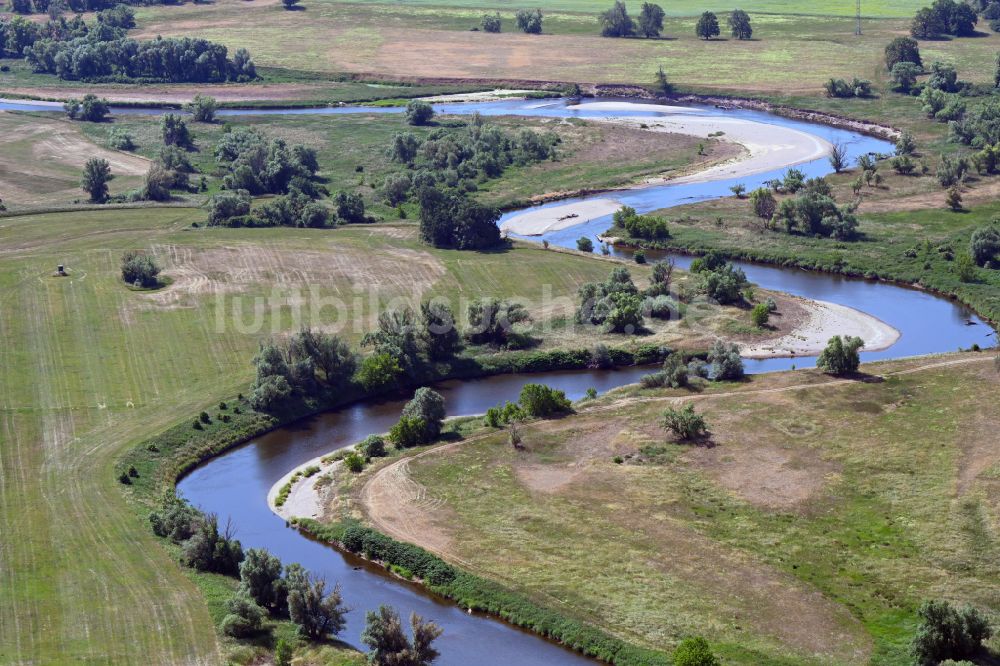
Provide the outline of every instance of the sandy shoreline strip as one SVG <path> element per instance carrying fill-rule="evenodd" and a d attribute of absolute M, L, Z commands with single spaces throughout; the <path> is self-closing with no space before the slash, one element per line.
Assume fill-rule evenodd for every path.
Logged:
<path fill-rule="evenodd" d="M 639 104 L 628 102 L 596 102 L 580 104 L 570 108 L 621 113 L 621 115 L 591 120 L 639 127 L 650 131 L 671 132 L 706 138 L 717 138 L 738 143 L 747 149 L 748 154 L 724 164 L 714 166 L 698 173 L 671 179 L 671 183 L 698 183 L 749 176 L 809 162 L 829 155 L 833 146 L 826 140 L 803 131 L 777 125 L 721 115 L 694 116 L 698 110 L 675 106 Z M 658 111 L 669 115 L 659 117 L 629 116 L 630 111 Z"/>
<path fill-rule="evenodd" d="M 621 203 L 612 199 L 604 198 L 597 198 L 558 205 L 529 209 L 502 222 L 500 226 L 501 231 L 507 231 L 526 236 L 537 236 L 552 231 L 560 230 L 588 222 L 594 219 L 612 214 L 621 208 Z"/>
<path fill-rule="evenodd" d="M 877 351 L 887 349 L 899 339 L 900 334 L 898 330 L 873 316 L 850 307 L 824 301 L 801 299 L 801 305 L 810 312 L 807 320 L 790 333 L 779 338 L 758 342 L 741 344 L 740 352 L 743 357 L 756 359 L 801 356 L 814 356 L 822 352 L 831 337 L 839 335 L 860 337 L 865 343 L 863 351 Z"/>

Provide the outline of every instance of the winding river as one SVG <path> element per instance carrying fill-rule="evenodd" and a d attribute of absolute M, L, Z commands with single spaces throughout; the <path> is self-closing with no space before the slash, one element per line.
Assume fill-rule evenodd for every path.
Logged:
<path fill-rule="evenodd" d="M 339 447 L 350 446 L 371 433 L 386 431 L 396 420 L 404 402 L 363 403 L 300 422 L 258 438 L 202 465 L 178 483 L 178 492 L 205 511 L 232 518 L 244 547 L 265 547 L 286 562 L 298 561 L 311 571 L 341 585 L 345 601 L 353 608 L 342 638 L 357 646 L 366 611 L 384 603 L 394 605 L 406 616 L 411 610 L 437 622 L 445 631 L 438 643 L 441 665 L 554 665 L 593 663 L 583 657 L 495 619 L 470 614 L 413 586 L 385 576 L 379 569 L 306 538 L 270 511 L 265 498 L 270 487 L 291 469 Z M 910 288 L 795 269 L 740 263 L 751 281 L 765 288 L 849 306 L 873 315 L 902 332 L 899 341 L 884 351 L 863 353 L 863 361 L 956 350 L 977 343 L 986 347 L 994 342 L 992 329 L 971 311 L 950 300 Z M 438 385 L 452 415 L 480 413 L 504 399 L 516 399 L 523 383 L 541 381 L 564 390 L 573 400 L 582 397 L 589 386 L 603 391 L 635 381 L 649 370 L 635 368 L 610 371 L 557 372 L 531 376 L 504 376 Z M 442 113 L 591 118 L 628 115 L 663 118 L 664 112 L 636 105 L 626 113 L 590 103 L 577 104 L 566 100 L 509 100 L 498 102 L 435 105 Z M 649 186 L 613 194 L 614 198 L 642 212 L 725 196 L 737 180 L 751 189 L 784 172 L 784 168 L 729 180 Z M 831 142 L 847 144 L 852 162 L 861 153 L 893 151 L 889 143 L 845 130 L 780 117 L 763 112 L 692 106 L 683 113 L 701 116 L 724 116 L 795 129 Z M 400 108 L 324 107 L 288 110 L 221 111 L 221 115 L 396 113 Z M 595 238 L 610 226 L 610 216 L 542 236 L 551 243 L 573 248 L 581 234 Z M 814 364 L 811 358 L 747 360 L 749 372 L 764 372 Z M 52 103 L 0 101 L 0 109 L 54 111 Z M 796 165 L 809 176 L 825 175 L 831 170 L 825 158 Z M 163 113 L 153 109 L 115 108 L 114 114 Z M 686 267 L 691 259 L 676 255 L 677 265 Z"/>

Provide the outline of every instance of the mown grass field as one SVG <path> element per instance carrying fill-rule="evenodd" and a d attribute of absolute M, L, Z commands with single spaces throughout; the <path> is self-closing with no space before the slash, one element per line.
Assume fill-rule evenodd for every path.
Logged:
<path fill-rule="evenodd" d="M 916 626 L 915 608 L 927 597 L 972 603 L 995 615 L 998 593 L 1000 455 L 995 446 L 995 396 L 1000 379 L 991 354 L 981 353 L 885 363 L 862 368 L 880 381 L 837 381 L 813 371 L 758 376 L 744 383 L 715 385 L 697 392 L 629 389 L 577 405 L 577 415 L 521 427 L 524 451 L 513 450 L 503 430 L 392 466 L 395 486 L 405 488 L 407 525 L 389 524 L 459 563 L 635 643 L 667 650 L 688 635 L 705 635 L 726 664 L 908 664 L 907 646 Z M 692 400 L 709 421 L 710 446 L 676 445 L 656 425 L 663 408 Z M 370 476 L 353 484 L 358 494 Z M 393 505 L 378 512 L 394 517 Z"/>
<path fill-rule="evenodd" d="M 605 279 L 611 266 L 605 261 L 523 245 L 502 253 L 478 254 L 433 250 L 417 243 L 414 225 L 339 228 L 335 230 L 269 229 L 190 229 L 191 222 L 204 220 L 204 211 L 187 208 L 150 208 L 25 215 L 0 220 L 0 385 L 0 562 L 0 663 L 219 663 L 215 629 L 199 590 L 152 535 L 141 512 L 127 504 L 115 478 L 114 461 L 126 449 L 246 387 L 251 378 L 250 359 L 262 338 L 295 329 L 302 323 L 342 325 L 341 334 L 356 343 L 377 310 L 419 295 L 441 294 L 456 300 L 516 294 L 538 299 L 547 283 L 554 298 L 571 298 L 581 282 Z M 154 253 L 173 283 L 158 292 L 132 291 L 120 282 L 119 263 L 123 250 L 142 247 Z M 53 277 L 57 263 L 68 267 L 69 277 Z M 329 303 L 338 297 L 347 304 L 341 314 Z M 308 304 L 323 301 L 325 309 L 312 311 Z M 292 314 L 303 303 L 301 320 Z"/>
<path fill-rule="evenodd" d="M 259 64 L 316 72 L 479 80 L 498 79 L 600 83 L 653 84 L 656 71 L 661 65 L 672 81 L 686 89 L 706 89 L 775 94 L 790 92 L 820 94 L 823 81 L 831 77 L 886 79 L 882 51 L 887 41 L 908 31 L 910 22 L 903 18 L 868 20 L 862 37 L 854 36 L 854 22 L 846 17 L 804 16 L 790 8 L 772 14 L 751 6 L 755 39 L 744 42 L 723 39 L 706 42 L 694 35 L 695 13 L 668 4 L 667 11 L 686 12 L 684 17 L 669 16 L 662 40 L 600 38 L 595 8 L 586 10 L 553 7 L 545 18 L 545 35 L 525 35 L 513 29 L 514 8 L 500 7 L 506 26 L 501 34 L 474 33 L 483 9 L 456 5 L 345 4 L 323 0 L 305 0 L 304 11 L 288 12 L 277 3 L 247 3 L 242 0 L 221 0 L 213 4 L 151 7 L 140 11 L 138 35 L 149 38 L 159 35 L 196 35 L 251 50 Z M 922 43 L 926 61 L 941 59 L 955 63 L 966 80 L 992 81 L 993 62 L 1000 40 L 983 24 L 983 37 Z M 901 14 L 910 15 L 920 3 L 899 3 Z"/>

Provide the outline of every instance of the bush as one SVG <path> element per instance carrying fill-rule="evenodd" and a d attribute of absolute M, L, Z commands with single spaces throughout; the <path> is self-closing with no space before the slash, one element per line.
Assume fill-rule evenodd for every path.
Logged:
<path fill-rule="evenodd" d="M 363 470 L 365 462 L 364 458 L 358 452 L 349 452 L 344 458 L 344 463 L 347 469 L 353 473 L 359 473 Z"/>
<path fill-rule="evenodd" d="M 735 344 L 728 344 L 720 340 L 716 340 L 709 352 L 708 359 L 712 366 L 712 373 L 715 380 L 737 380 L 744 376 L 743 362 L 739 352 L 739 347 Z"/>
<path fill-rule="evenodd" d="M 694 405 L 689 403 L 680 410 L 669 408 L 664 411 L 660 424 L 663 429 L 671 432 L 682 441 L 691 441 L 703 437 L 707 434 L 707 425 L 703 417 L 694 411 Z"/>
<path fill-rule="evenodd" d="M 366 458 L 370 458 L 384 457 L 386 454 L 386 446 L 384 438 L 378 435 L 369 435 L 369 436 L 360 443 L 356 447 L 360 454 Z"/>
<path fill-rule="evenodd" d="M 577 240 L 577 249 L 582 252 L 592 253 L 594 249 L 594 245 L 592 240 L 587 237 L 582 237 Z"/>
<path fill-rule="evenodd" d="M 135 150 L 136 146 L 133 135 L 123 128 L 119 127 L 115 127 L 109 132 L 108 139 L 108 145 L 111 149 L 126 151 L 131 151 Z"/>
<path fill-rule="evenodd" d="M 652 298 L 646 297 L 643 308 L 645 313 L 654 318 L 666 320 L 672 319 L 678 312 L 678 303 L 673 299 L 666 295 L 660 295 Z"/>
<path fill-rule="evenodd" d="M 260 632 L 267 612 L 253 600 L 245 590 L 240 589 L 230 599 L 227 604 L 228 613 L 224 618 L 221 625 L 221 629 L 224 634 L 237 638 L 245 638 Z"/>
<path fill-rule="evenodd" d="M 922 620 L 911 645 L 913 654 L 920 666 L 933 666 L 946 659 L 963 659 L 976 656 L 982 648 L 982 641 L 987 639 L 993 634 L 985 617 L 975 608 L 967 605 L 959 609 L 953 607 L 946 601 L 926 601 L 921 606 L 918 613 Z"/>
<path fill-rule="evenodd" d="M 686 638 L 678 645 L 673 654 L 673 662 L 674 666 L 720 666 L 720 662 L 712 652 L 709 645 L 705 639 L 700 637 Z"/>
<path fill-rule="evenodd" d="M 566 397 L 564 392 L 541 384 L 529 383 L 522 388 L 519 398 L 520 406 L 526 415 L 533 417 L 545 417 L 558 413 L 570 411 L 571 403 Z"/>
<path fill-rule="evenodd" d="M 766 303 L 760 303 L 755 305 L 751 312 L 751 319 L 755 327 L 761 328 L 768 324 L 771 310 Z"/>
<path fill-rule="evenodd" d="M 527 34 L 541 34 L 543 17 L 540 9 L 531 10 L 523 9 L 517 10 L 515 18 L 517 27 Z"/>
<path fill-rule="evenodd" d="M 502 25 L 499 12 L 492 15 L 488 14 L 484 14 L 480 24 L 483 31 L 489 33 L 500 33 Z"/>
<path fill-rule="evenodd" d="M 197 122 L 210 123 L 214 121 L 216 112 L 218 108 L 218 104 L 215 98 L 198 94 L 196 94 L 190 104 L 185 105 L 185 110 L 191 113 L 193 120 Z"/>
<path fill-rule="evenodd" d="M 432 106 L 428 102 L 420 100 L 411 100 L 407 105 L 405 115 L 407 122 L 412 125 L 426 125 L 434 117 L 434 111 Z"/>
<path fill-rule="evenodd" d="M 856 372 L 860 364 L 859 350 L 863 347 L 864 341 L 858 337 L 833 336 L 828 342 L 827 346 L 817 359 L 817 366 L 826 373 L 834 375 L 841 375 Z"/>
<path fill-rule="evenodd" d="M 121 274 L 124 282 L 131 285 L 138 285 L 147 288 L 157 286 L 160 268 L 151 257 L 143 252 L 135 250 L 129 250 L 123 254 L 121 262 Z"/>
<path fill-rule="evenodd" d="M 400 450 L 425 443 L 425 434 L 427 427 L 423 419 L 403 416 L 390 430 L 388 436 L 389 440 Z"/>

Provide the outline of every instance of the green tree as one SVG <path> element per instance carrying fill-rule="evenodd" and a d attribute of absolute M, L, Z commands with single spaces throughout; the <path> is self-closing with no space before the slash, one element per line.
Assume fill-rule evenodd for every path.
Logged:
<path fill-rule="evenodd" d="M 641 8 L 638 20 L 638 31 L 643 37 L 650 38 L 658 38 L 661 34 L 663 29 L 664 11 L 660 5 L 646 2 L 644 2 Z"/>
<path fill-rule="evenodd" d="M 738 9 L 734 9 L 731 13 L 728 19 L 728 23 L 732 36 L 739 40 L 751 40 L 753 32 L 750 17 L 744 10 Z"/>
<path fill-rule="evenodd" d="M 185 110 L 191 113 L 193 120 L 197 122 L 209 123 L 214 122 L 218 106 L 217 100 L 213 97 L 196 94 L 190 103 L 185 106 Z"/>
<path fill-rule="evenodd" d="M 971 283 L 976 281 L 977 274 L 976 271 L 976 265 L 973 259 L 969 254 L 963 252 L 958 254 L 955 260 L 955 271 L 962 283 Z"/>
<path fill-rule="evenodd" d="M 717 16 L 713 12 L 707 11 L 701 15 L 696 24 L 696 32 L 697 36 L 705 40 L 709 40 L 720 35 L 720 28 Z"/>
<path fill-rule="evenodd" d="M 949 190 L 947 194 L 946 201 L 947 204 L 952 211 L 958 212 L 963 210 L 962 201 L 962 196 L 957 186 L 958 185 L 953 185 Z"/>
<path fill-rule="evenodd" d="M 418 419 L 423 422 L 423 431 L 421 435 L 422 443 L 430 442 L 437 438 L 440 434 L 446 414 L 444 398 L 438 392 L 426 387 L 417 388 L 413 398 L 404 407 L 401 414 L 402 418 Z"/>
<path fill-rule="evenodd" d="M 297 6 L 300 0 L 281 0 L 286 10 L 290 10 L 297 9 Z"/>
<path fill-rule="evenodd" d="M 499 12 L 492 15 L 488 14 L 483 14 L 481 21 L 481 27 L 484 32 L 491 33 L 500 33 L 502 25 Z"/>
<path fill-rule="evenodd" d="M 898 63 L 905 62 L 911 63 L 921 69 L 923 65 L 919 50 L 919 46 L 917 41 L 908 37 L 897 37 L 890 42 L 885 48 L 885 61 L 887 69 L 891 72 Z"/>
<path fill-rule="evenodd" d="M 891 70 L 890 76 L 894 89 L 903 93 L 910 93 L 916 84 L 917 76 L 923 72 L 921 67 L 911 62 L 903 61 L 895 64 Z"/>
<path fill-rule="evenodd" d="M 376 392 L 394 386 L 403 372 L 398 360 L 389 354 L 385 353 L 375 353 L 365 358 L 362 362 L 356 376 L 357 381 L 367 392 Z"/>
<path fill-rule="evenodd" d="M 982 642 L 993 634 L 986 618 L 976 609 L 969 605 L 956 609 L 946 601 L 925 601 L 917 612 L 922 621 L 911 644 L 912 652 L 919 666 L 934 666 L 947 659 L 959 660 L 977 656 L 982 649 Z"/>
<path fill-rule="evenodd" d="M 164 145 L 169 146 L 188 147 L 191 143 L 191 139 L 187 124 L 181 116 L 171 113 L 166 113 L 161 119 L 160 127 Z"/>
<path fill-rule="evenodd" d="M 593 252 L 594 246 L 593 242 L 590 238 L 586 237 L 582 237 L 577 240 L 577 249 L 582 252 L 591 253 Z"/>
<path fill-rule="evenodd" d="M 175 181 L 173 175 L 158 162 L 153 162 L 146 174 L 144 179 L 143 196 L 145 199 L 155 201 L 168 201 L 171 197 L 170 189 Z"/>
<path fill-rule="evenodd" d="M 244 190 L 218 192 L 210 197 L 208 203 L 208 225 L 213 226 L 226 224 L 234 218 L 245 216 L 250 212 L 251 199 L 248 191 Z"/>
<path fill-rule="evenodd" d="M 636 27 L 634 20 L 629 16 L 625 4 L 620 0 L 615 0 L 614 5 L 608 10 L 602 12 L 599 18 L 602 27 L 601 34 L 606 37 L 626 37 L 635 35 Z"/>
<path fill-rule="evenodd" d="M 817 366 L 826 373 L 839 376 L 856 372 L 860 364 L 860 350 L 865 343 L 860 337 L 840 336 L 830 338 L 826 347 L 817 359 Z"/>
<path fill-rule="evenodd" d="M 712 652 L 708 643 L 703 637 L 692 637 L 683 640 L 674 651 L 673 656 L 673 662 L 674 666 L 720 666 L 720 662 Z"/>
<path fill-rule="evenodd" d="M 346 625 L 345 617 L 348 610 L 343 604 L 339 584 L 330 592 L 326 593 L 326 584 L 323 579 L 317 578 L 289 587 L 288 598 L 288 610 L 291 621 L 299 626 L 299 633 L 313 640 L 323 640 L 339 633 Z"/>
<path fill-rule="evenodd" d="M 152 287 L 157 285 L 160 268 L 150 256 L 143 252 L 135 250 L 129 250 L 124 253 L 121 260 L 121 273 L 124 283 L 132 285 L 137 284 L 143 287 Z"/>
<path fill-rule="evenodd" d="M 88 159 L 85 165 L 80 187 L 90 195 L 90 201 L 94 203 L 103 203 L 108 200 L 109 192 L 108 184 L 113 177 L 109 162 L 102 158 L 93 157 Z"/>
<path fill-rule="evenodd" d="M 774 215 L 777 208 L 777 201 L 769 189 L 765 188 L 758 188 L 750 193 L 749 199 L 755 213 L 758 217 L 769 221 Z"/>
<path fill-rule="evenodd" d="M 410 132 L 394 134 L 389 148 L 387 152 L 392 160 L 405 164 L 410 164 L 414 159 L 421 144 L 419 138 Z"/>
<path fill-rule="evenodd" d="M 916 150 L 916 143 L 912 134 L 905 130 L 896 141 L 896 152 L 900 155 L 912 155 Z"/>
<path fill-rule="evenodd" d="M 911 36 L 915 39 L 937 39 L 945 31 L 946 27 L 942 25 L 936 13 L 926 6 L 918 10 L 911 24 Z"/>
<path fill-rule="evenodd" d="M 988 226 L 977 229 L 972 233 L 970 244 L 970 255 L 976 264 L 980 266 L 986 266 L 1000 262 L 1000 218 L 997 218 Z"/>
<path fill-rule="evenodd" d="M 425 301 L 421 303 L 420 316 L 420 337 L 428 357 L 432 361 L 438 361 L 450 359 L 456 354 L 461 347 L 461 339 L 455 321 L 455 317 L 449 304 L 438 301 Z"/>
<path fill-rule="evenodd" d="M 360 443 L 356 447 L 361 455 L 368 459 L 382 457 L 386 456 L 386 449 L 385 440 L 381 436 L 372 434 Z"/>
<path fill-rule="evenodd" d="M 366 626 L 361 637 L 362 642 L 370 648 L 369 663 L 375 666 L 429 666 L 437 657 L 439 653 L 433 648 L 433 643 L 443 632 L 435 623 L 424 621 L 419 615 L 411 614 L 410 620 L 412 635 L 412 640 L 405 634 L 398 614 L 392 606 L 383 605 L 376 611 L 369 611 L 366 616 Z"/>
<path fill-rule="evenodd" d="M 428 124 L 434 116 L 434 111 L 432 105 L 425 101 L 416 99 L 410 101 L 406 107 L 405 115 L 407 122 L 411 125 L 419 126 Z"/>
<path fill-rule="evenodd" d="M 519 9 L 516 13 L 515 18 L 518 29 L 528 34 L 541 34 L 543 17 L 540 9 L 531 10 L 523 9 Z"/>
<path fill-rule="evenodd" d="M 712 375 L 715 380 L 734 380 L 741 379 L 744 375 L 744 369 L 738 346 L 734 343 L 729 344 L 717 339 L 713 344 L 708 355 L 708 361 L 712 366 Z"/>
<path fill-rule="evenodd" d="M 473 344 L 482 345 L 487 344 L 499 347 L 510 346 L 521 346 L 525 336 L 514 327 L 531 322 L 531 317 L 523 305 L 519 303 L 492 298 L 482 298 L 471 303 L 468 308 L 468 317 L 469 327 L 464 336 Z"/>
<path fill-rule="evenodd" d="M 90 94 L 86 94 L 83 98 L 79 106 L 78 117 L 82 120 L 90 122 L 103 122 L 111 112 L 107 99 L 99 99 L 96 95 Z"/>
<path fill-rule="evenodd" d="M 662 429 L 669 432 L 682 441 L 692 441 L 704 437 L 707 433 L 707 424 L 702 415 L 696 413 L 693 404 L 689 403 L 681 409 L 668 408 L 663 413 L 660 424 Z"/>
<path fill-rule="evenodd" d="M 252 548 L 245 553 L 245 557 L 239 568 L 241 587 L 257 605 L 265 609 L 271 609 L 284 612 L 287 592 L 284 588 L 282 574 L 283 568 L 280 560 L 265 549 L 258 549 Z"/>

